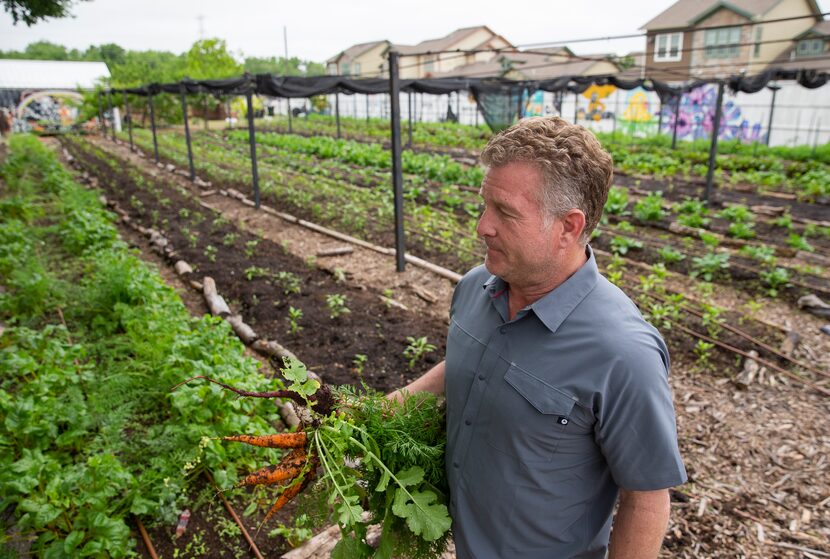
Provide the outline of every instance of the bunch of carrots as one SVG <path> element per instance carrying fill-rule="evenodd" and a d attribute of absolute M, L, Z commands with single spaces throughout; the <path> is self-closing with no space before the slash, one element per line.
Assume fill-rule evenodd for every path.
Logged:
<path fill-rule="evenodd" d="M 205 376 L 192 377 L 173 388 L 197 379 L 202 379 L 221 386 L 241 396 L 292 400 L 302 421 L 297 431 L 265 435 L 224 435 L 223 440 L 286 451 L 278 464 L 265 466 L 242 479 L 237 486 L 282 485 L 282 490 L 262 521 L 260 528 L 315 480 L 322 491 L 314 493 L 326 499 L 333 517 L 341 528 L 342 537 L 336 548 L 337 556 L 351 559 L 400 557 L 423 558 L 439 557 L 446 544 L 451 524 L 448 510 L 444 466 L 444 446 L 446 438 L 442 406 L 433 395 L 405 395 L 402 403 L 390 401 L 381 394 L 366 388 L 360 393 L 349 387 L 331 387 L 309 378 L 305 366 L 297 360 L 287 360 L 282 372 L 288 383 L 287 389 L 264 392 L 242 390 Z M 365 539 L 370 525 L 380 525 L 382 529 L 378 548 L 374 551 Z"/>

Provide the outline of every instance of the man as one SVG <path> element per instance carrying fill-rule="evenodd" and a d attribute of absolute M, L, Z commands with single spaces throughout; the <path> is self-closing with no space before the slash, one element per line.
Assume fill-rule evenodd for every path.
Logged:
<path fill-rule="evenodd" d="M 632 301 L 601 275 L 587 243 L 602 214 L 612 178 L 612 160 L 591 133 L 556 116 L 527 119 L 493 137 L 480 157 L 488 169 L 480 191 L 484 204 L 477 230 L 487 246 L 485 264 L 464 275 L 453 295 L 446 359 L 403 390 L 445 393 L 447 401 L 447 465 L 454 536 L 459 558 L 563 559 L 568 558 L 656 558 L 670 517 L 668 488 L 685 482 L 686 474 L 678 451 L 674 412 L 668 382 L 669 353 L 657 330 L 645 322 Z M 619 509 L 611 531 L 611 514 L 619 496 Z"/>

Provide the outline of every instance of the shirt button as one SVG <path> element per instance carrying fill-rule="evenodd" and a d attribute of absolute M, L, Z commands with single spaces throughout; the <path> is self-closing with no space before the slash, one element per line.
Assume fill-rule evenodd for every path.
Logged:
<path fill-rule="evenodd" d="M 457 462 L 453 462 L 453 467 L 457 469 L 458 467 L 459 469 L 459 463 Z"/>
<path fill-rule="evenodd" d="M 481 381 L 485 380 L 485 375 L 481 374 L 480 373 L 478 377 Z"/>
<path fill-rule="evenodd" d="M 507 330 L 507 328 L 508 327 L 504 326 L 499 329 L 499 330 L 501 334 L 506 334 Z"/>
<path fill-rule="evenodd" d="M 469 426 L 473 423 L 469 420 L 465 420 L 465 425 Z"/>

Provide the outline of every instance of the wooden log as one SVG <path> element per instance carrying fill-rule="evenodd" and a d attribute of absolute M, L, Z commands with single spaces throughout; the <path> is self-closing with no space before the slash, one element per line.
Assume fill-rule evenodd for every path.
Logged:
<path fill-rule="evenodd" d="M 776 217 L 783 215 L 786 209 L 784 206 L 755 205 L 750 207 L 750 209 L 753 213 L 767 216 Z"/>
<path fill-rule="evenodd" d="M 240 201 L 245 205 L 249 206 L 250 207 L 255 207 L 256 205 L 254 201 L 249 199 L 245 197 L 243 197 Z"/>
<path fill-rule="evenodd" d="M 227 190 L 227 194 L 229 197 L 241 200 L 245 199 L 245 198 L 244 194 L 243 194 L 237 190 L 232 188 L 228 188 Z"/>
<path fill-rule="evenodd" d="M 205 190 L 199 194 L 199 196 L 204 197 L 210 196 L 215 194 L 218 192 L 215 190 Z"/>
<path fill-rule="evenodd" d="M 428 290 L 416 285 L 412 285 L 411 288 L 417 296 L 426 302 L 432 304 L 437 303 L 438 297 Z"/>
<path fill-rule="evenodd" d="M 190 280 L 190 286 L 195 290 L 201 292 L 203 289 L 203 284 L 200 282 L 196 280 Z"/>
<path fill-rule="evenodd" d="M 217 292 L 215 282 L 211 277 L 206 276 L 203 280 L 203 294 L 209 309 L 213 315 L 225 317 L 229 316 L 231 313 L 230 309 L 225 301 Z"/>
<path fill-rule="evenodd" d="M 354 253 L 353 247 L 347 246 L 343 246 L 327 249 L 319 250 L 315 253 L 317 257 L 324 257 L 337 256 Z"/>
<path fill-rule="evenodd" d="M 759 363 L 754 359 L 758 357 L 757 351 L 751 350 L 748 357 L 745 358 L 744 365 L 742 370 L 735 379 L 735 384 L 739 389 L 746 390 L 753 382 L 759 374 L 761 368 Z"/>
<path fill-rule="evenodd" d="M 231 325 L 234 331 L 243 342 L 246 345 L 250 345 L 259 338 L 253 329 L 243 321 L 241 315 L 232 315 L 225 318 Z"/>
<path fill-rule="evenodd" d="M 252 343 L 251 348 L 258 352 L 269 357 L 278 357 L 283 358 L 287 357 L 296 359 L 296 356 L 290 351 L 276 341 L 259 339 Z"/>
<path fill-rule="evenodd" d="M 394 307 L 404 311 L 408 311 L 409 310 L 407 306 L 391 298 L 381 295 L 379 295 L 380 300 L 385 304 L 390 307 Z"/>
<path fill-rule="evenodd" d="M 174 265 L 174 269 L 179 276 L 183 276 L 192 273 L 193 271 L 191 267 L 188 263 L 183 260 L 178 260 Z"/>
<path fill-rule="evenodd" d="M 798 345 L 801 339 L 801 335 L 794 331 L 789 331 L 780 349 L 781 353 L 789 357 L 791 356 L 795 349 Z"/>

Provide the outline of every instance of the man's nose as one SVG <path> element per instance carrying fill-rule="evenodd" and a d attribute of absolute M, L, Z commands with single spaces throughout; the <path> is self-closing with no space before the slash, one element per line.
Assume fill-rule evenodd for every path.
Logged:
<path fill-rule="evenodd" d="M 488 212 L 485 210 L 480 216 L 476 227 L 476 231 L 479 237 L 490 237 L 495 236 L 495 230 L 488 215 Z"/>

